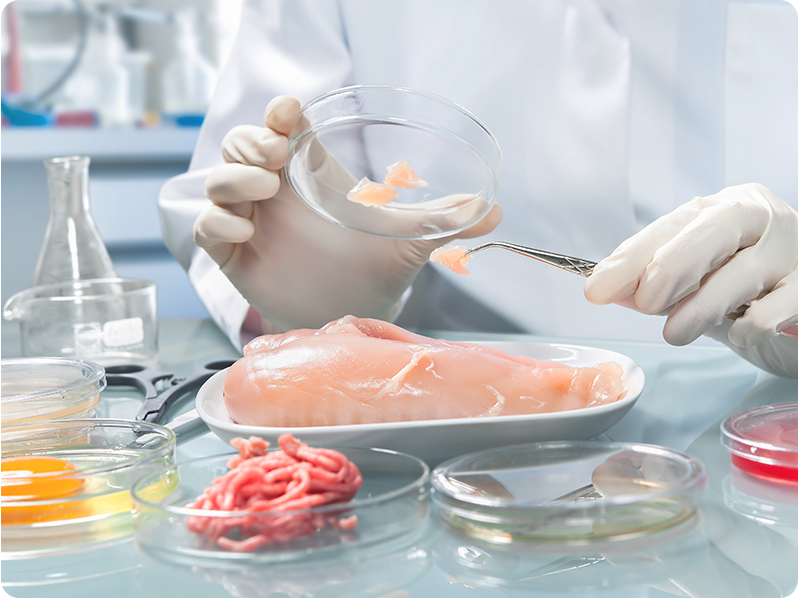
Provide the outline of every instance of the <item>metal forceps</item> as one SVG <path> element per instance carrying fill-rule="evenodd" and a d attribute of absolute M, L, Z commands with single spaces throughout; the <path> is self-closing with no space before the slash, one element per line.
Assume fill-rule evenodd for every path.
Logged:
<path fill-rule="evenodd" d="M 145 396 L 144 401 L 136 416 L 136 421 L 146 421 L 154 423 L 161 423 L 168 408 L 185 394 L 194 388 L 198 387 L 219 371 L 233 365 L 234 359 L 206 363 L 187 378 L 173 378 L 173 374 L 138 365 L 118 365 L 105 368 L 107 382 L 109 386 L 119 385 L 136 387 Z M 159 394 L 156 384 L 164 380 L 170 380 L 171 386 Z"/>
<path fill-rule="evenodd" d="M 597 263 L 595 262 L 536 249 L 510 243 L 496 241 L 492 241 L 467 250 L 464 255 L 470 255 L 482 250 L 494 247 L 508 250 L 526 256 L 567 271 L 587 277 L 591 275 Z"/>

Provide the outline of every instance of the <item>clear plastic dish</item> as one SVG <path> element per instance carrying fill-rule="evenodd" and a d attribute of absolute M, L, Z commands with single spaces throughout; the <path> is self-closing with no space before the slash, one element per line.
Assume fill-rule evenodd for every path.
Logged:
<path fill-rule="evenodd" d="M 7 559 L 66 553 L 92 548 L 131 535 L 133 528 L 130 488 L 137 479 L 152 472 L 154 465 L 167 466 L 174 462 L 175 436 L 170 430 L 156 424 L 110 419 L 80 419 L 21 424 L 2 428 L 2 488 L 0 496 L 2 519 L 2 558 Z M 166 479 L 150 488 L 163 494 L 173 487 Z"/>
<path fill-rule="evenodd" d="M 252 520 L 309 515 L 309 509 L 293 511 L 242 512 L 189 509 L 184 507 L 195 500 L 218 477 L 228 472 L 227 462 L 233 455 L 224 455 L 197 459 L 159 470 L 136 483 L 132 491 L 135 507 L 134 514 L 137 545 L 150 554 L 178 563 L 197 564 L 291 560 L 328 554 L 393 538 L 412 530 L 427 517 L 429 469 L 425 463 L 414 457 L 388 450 L 345 448 L 335 447 L 358 467 L 364 482 L 350 502 L 309 508 L 326 519 L 357 516 L 357 526 L 349 531 L 328 525 L 309 536 L 282 543 L 267 545 L 250 552 L 229 551 L 218 546 L 215 541 L 187 529 L 187 520 L 192 517 Z M 152 488 L 166 481 L 179 485 L 169 493 Z M 238 531 L 234 529 L 225 535 L 231 539 L 237 539 Z"/>
<path fill-rule="evenodd" d="M 460 457 L 437 467 L 432 474 L 432 498 L 446 523 L 475 539 L 496 544 L 521 543 L 558 543 L 581 544 L 616 541 L 635 538 L 676 526 L 692 517 L 696 511 L 696 501 L 705 484 L 705 470 L 700 462 L 684 454 L 652 445 L 589 441 L 558 441 L 497 448 Z"/>
<path fill-rule="evenodd" d="M 121 364 L 151 364 L 157 360 L 157 297 L 155 283 L 146 280 L 116 277 L 62 282 L 33 287 L 13 295 L 6 303 L 2 313 L 5 320 L 19 321 L 22 356 L 27 357 L 49 356 L 90 360 L 106 366 Z"/>
<path fill-rule="evenodd" d="M 86 361 L 51 358 L 21 358 L 0 360 L 0 388 L 2 395 L 0 405 L 3 428 L 16 424 L 57 419 L 82 418 L 90 416 L 100 401 L 100 393 L 106 386 L 105 370 L 99 365 Z"/>
<path fill-rule="evenodd" d="M 335 223 L 363 232 L 396 238 L 434 239 L 458 232 L 476 223 L 490 211 L 497 194 L 497 176 L 501 163 L 501 153 L 495 136 L 475 116 L 451 101 L 423 91 L 393 86 L 353 86 L 330 92 L 311 101 L 302 108 L 298 124 L 290 135 L 286 165 L 286 178 L 294 193 L 316 213 Z M 397 190 L 398 198 L 387 205 L 370 207 L 348 200 L 346 195 L 362 177 L 381 184 L 389 165 L 405 159 L 429 186 Z"/>
<path fill-rule="evenodd" d="M 743 471 L 761 479 L 787 481 L 797 484 L 798 476 L 798 402 L 791 402 L 755 408 L 729 417 L 721 423 L 721 443 L 730 451 L 732 464 Z"/>

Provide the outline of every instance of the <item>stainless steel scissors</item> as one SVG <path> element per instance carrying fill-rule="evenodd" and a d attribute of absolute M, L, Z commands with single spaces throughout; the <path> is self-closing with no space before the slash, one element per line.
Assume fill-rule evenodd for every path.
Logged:
<path fill-rule="evenodd" d="M 156 423 L 162 423 L 166 411 L 172 404 L 194 388 L 198 387 L 219 371 L 233 365 L 234 359 L 206 363 L 187 378 L 173 378 L 173 374 L 160 371 L 138 365 L 118 365 L 105 368 L 107 382 L 109 386 L 120 385 L 137 387 L 145 397 L 144 401 L 136 417 L 136 421 L 146 421 Z M 170 380 L 170 387 L 159 393 L 156 384 L 165 380 Z"/>

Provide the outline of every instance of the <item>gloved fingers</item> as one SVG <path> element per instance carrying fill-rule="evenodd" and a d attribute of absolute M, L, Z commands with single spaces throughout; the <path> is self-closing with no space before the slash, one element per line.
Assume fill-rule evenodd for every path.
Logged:
<path fill-rule="evenodd" d="M 698 289 L 703 278 L 723 265 L 742 248 L 746 248 L 758 242 L 769 222 L 769 212 L 759 205 L 751 204 L 713 205 L 704 209 L 677 235 L 658 249 L 641 278 L 636 293 L 636 304 L 648 313 L 656 313 L 677 302 Z M 736 262 L 746 272 L 748 262 L 758 263 L 757 257 Z M 755 249 L 742 250 L 749 256 L 755 256 Z M 747 276 L 753 271 L 740 273 Z"/>
<path fill-rule="evenodd" d="M 796 270 L 781 281 L 768 293 L 763 297 L 752 302 L 742 316 L 736 319 L 728 332 L 728 337 L 731 343 L 742 348 L 752 346 L 770 338 L 786 328 L 797 324 L 798 318 L 798 289 L 797 272 Z"/>
<path fill-rule="evenodd" d="M 503 211 L 499 204 L 495 202 L 488 214 L 477 223 L 458 234 L 456 238 L 467 239 L 485 236 L 494 230 L 500 223 L 503 217 Z"/>
<path fill-rule="evenodd" d="M 251 221 L 235 214 L 224 208 L 212 205 L 199 215 L 194 224 L 194 243 L 204 249 L 218 265 L 223 266 L 233 254 L 236 244 L 248 241 L 254 235 L 254 226 Z"/>
<path fill-rule="evenodd" d="M 714 326 L 721 324 L 725 316 L 747 303 L 756 300 L 760 294 L 773 284 L 765 284 L 760 260 L 756 257 L 760 251 L 753 247 L 740 251 L 721 267 L 705 276 L 702 280 L 697 290 L 687 295 L 675 304 L 665 324 L 663 334 L 668 343 L 678 346 L 686 345 L 699 337 Z"/>
<path fill-rule="evenodd" d="M 296 98 L 285 95 L 274 97 L 269 103 L 265 109 L 264 118 L 264 123 L 266 127 L 275 131 L 287 137 L 294 128 L 299 116 L 301 107 L 299 102 Z"/>
<path fill-rule="evenodd" d="M 230 130 L 223 140 L 221 149 L 224 161 L 230 163 L 236 163 L 265 168 L 271 170 L 279 170 L 284 166 L 288 142 L 287 137 L 268 128 L 249 125 L 240 125 Z"/>
<path fill-rule="evenodd" d="M 226 163 L 214 168 L 205 181 L 205 194 L 215 204 L 228 206 L 270 198 L 276 194 L 280 187 L 280 178 L 277 173 L 263 168 L 235 163 Z M 230 208 L 239 215 L 248 215 L 240 208 Z"/>
<path fill-rule="evenodd" d="M 641 278 L 657 251 L 661 247 L 683 230 L 709 203 L 702 198 L 697 197 L 690 202 L 661 217 L 618 246 L 611 255 L 599 262 L 585 284 L 584 293 L 588 301 L 594 304 L 610 304 L 635 293 Z"/>

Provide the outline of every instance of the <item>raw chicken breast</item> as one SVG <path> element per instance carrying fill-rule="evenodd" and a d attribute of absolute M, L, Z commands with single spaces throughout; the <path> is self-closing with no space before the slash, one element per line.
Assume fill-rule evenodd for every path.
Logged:
<path fill-rule="evenodd" d="M 387 167 L 387 173 L 383 180 L 384 184 L 405 189 L 421 187 L 425 187 L 429 184 L 419 177 L 412 167 L 408 160 L 401 160 Z"/>
<path fill-rule="evenodd" d="M 619 400 L 626 393 L 620 365 L 608 362 L 596 367 L 574 368 L 555 362 L 530 359 L 475 344 L 438 340 L 419 336 L 387 322 L 347 316 L 318 330 L 305 329 L 258 337 L 244 348 L 245 356 L 228 368 L 222 397 L 230 418 L 238 424 L 277 427 L 317 426 L 512 415 L 572 410 Z"/>
<path fill-rule="evenodd" d="M 467 270 L 466 266 L 472 260 L 472 255 L 466 255 L 467 247 L 451 244 L 445 247 L 436 248 L 430 255 L 430 260 L 452 270 L 458 274 L 463 275 L 471 275 L 470 271 Z"/>
<path fill-rule="evenodd" d="M 399 195 L 393 187 L 371 181 L 367 177 L 363 177 L 346 195 L 348 200 L 367 206 L 380 206 L 385 205 L 397 199 Z"/>

